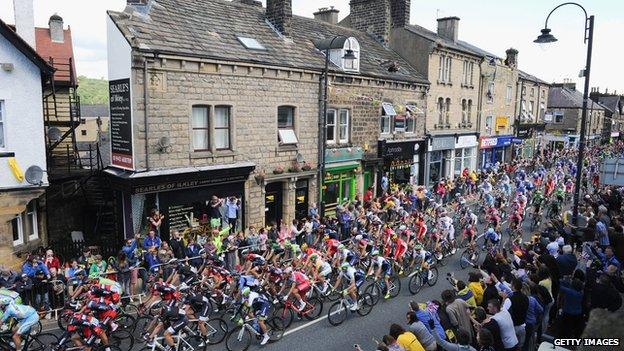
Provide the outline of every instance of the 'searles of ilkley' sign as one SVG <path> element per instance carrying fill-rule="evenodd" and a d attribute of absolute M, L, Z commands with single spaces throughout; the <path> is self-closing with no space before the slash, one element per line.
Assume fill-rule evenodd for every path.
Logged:
<path fill-rule="evenodd" d="M 130 86 L 130 78 L 109 81 L 110 115 L 111 151 L 111 162 L 113 166 L 124 169 L 135 170 L 134 164 L 132 122 L 132 110 Z"/>

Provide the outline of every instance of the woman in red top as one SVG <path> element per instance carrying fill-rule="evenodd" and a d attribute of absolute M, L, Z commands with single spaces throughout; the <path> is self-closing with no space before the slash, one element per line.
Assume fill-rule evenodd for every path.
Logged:
<path fill-rule="evenodd" d="M 61 266 L 60 262 L 58 258 L 54 256 L 54 254 L 52 250 L 47 250 L 46 252 L 46 256 L 44 262 L 50 271 L 54 268 L 58 274 L 59 271 Z"/>

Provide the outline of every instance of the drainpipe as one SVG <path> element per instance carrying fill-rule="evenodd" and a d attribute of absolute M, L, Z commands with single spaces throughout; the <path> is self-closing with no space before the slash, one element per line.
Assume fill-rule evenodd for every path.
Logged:
<path fill-rule="evenodd" d="M 483 96 L 482 98 L 483 92 L 484 74 L 482 71 L 479 77 L 479 81 L 478 108 L 479 108 L 477 116 L 477 164 L 475 168 L 480 169 L 481 160 L 479 144 L 479 139 L 481 132 L 481 128 L 483 105 L 482 107 L 483 101 Z M 484 64 L 485 60 L 486 59 L 482 59 L 480 66 Z"/>
<path fill-rule="evenodd" d="M 145 140 L 145 165 L 146 171 L 149 171 L 149 153 L 148 136 L 149 132 L 148 117 L 147 118 L 148 110 L 148 103 L 149 97 L 147 81 L 148 71 L 148 65 L 147 58 L 145 58 L 144 63 L 143 71 L 144 77 L 143 76 L 144 98 L 144 118 Z"/>

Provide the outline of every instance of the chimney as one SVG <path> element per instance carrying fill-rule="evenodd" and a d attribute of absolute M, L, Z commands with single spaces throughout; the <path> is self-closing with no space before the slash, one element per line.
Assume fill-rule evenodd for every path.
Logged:
<path fill-rule="evenodd" d="M 456 42 L 458 38 L 458 26 L 460 19 L 459 17 L 446 17 L 437 19 L 438 24 L 437 33 L 438 35 L 451 41 Z"/>
<path fill-rule="evenodd" d="M 13 0 L 14 7 L 15 25 L 17 34 L 33 48 L 37 47 L 36 46 L 35 33 L 34 21 L 33 0 Z"/>
<path fill-rule="evenodd" d="M 64 32 L 63 25 L 64 27 L 63 19 L 59 15 L 55 13 L 50 18 L 48 23 L 50 35 L 52 42 L 64 43 Z"/>
<path fill-rule="evenodd" d="M 325 22 L 332 24 L 337 24 L 338 22 L 338 16 L 339 10 L 335 9 L 332 5 L 330 8 L 321 8 L 316 12 L 314 14 L 314 18 L 317 20 Z"/>
<path fill-rule="evenodd" d="M 411 0 L 390 0 L 391 7 L 391 11 L 392 27 L 395 28 L 401 28 L 409 24 L 410 16 L 410 6 Z"/>
<path fill-rule="evenodd" d="M 290 36 L 291 32 L 292 20 L 292 0 L 267 0 L 266 7 L 266 18 L 282 35 L 286 36 Z"/>
<path fill-rule="evenodd" d="M 517 62 L 518 50 L 517 50 L 513 48 L 510 48 L 506 50 L 506 57 L 505 64 L 509 67 L 513 68 L 517 68 Z"/>
<path fill-rule="evenodd" d="M 392 24 L 390 0 L 350 0 L 350 24 L 353 29 L 369 33 L 377 40 L 384 44 L 389 43 L 390 31 Z"/>
<path fill-rule="evenodd" d="M 262 2 L 258 0 L 237 0 L 239 3 L 252 6 L 262 7 Z"/>

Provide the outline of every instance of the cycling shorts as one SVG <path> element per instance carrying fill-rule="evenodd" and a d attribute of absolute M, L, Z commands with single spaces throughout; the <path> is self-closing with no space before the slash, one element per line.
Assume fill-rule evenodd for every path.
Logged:
<path fill-rule="evenodd" d="M 386 262 L 382 264 L 381 269 L 382 274 L 387 275 L 385 276 L 390 276 L 392 273 L 392 268 L 390 264 L 391 263 Z"/>
<path fill-rule="evenodd" d="M 255 304 L 254 303 L 254 308 L 255 316 L 260 320 L 266 320 L 267 317 L 270 309 L 270 303 L 267 301 L 262 301 L 264 302 L 259 302 Z"/>
<path fill-rule="evenodd" d="M 332 270 L 331 266 L 327 266 L 327 267 L 320 271 L 319 274 L 320 275 L 324 277 L 327 277 L 332 271 Z"/>
<path fill-rule="evenodd" d="M 296 287 L 299 292 L 300 295 L 304 295 L 309 291 L 311 287 L 309 281 L 305 281 L 300 283 L 296 285 Z"/>
<path fill-rule="evenodd" d="M 174 323 L 167 323 L 169 324 L 167 329 L 165 330 L 168 332 L 173 335 L 174 335 L 181 331 L 188 322 L 188 319 L 185 317 L 173 322 Z"/>
<path fill-rule="evenodd" d="M 407 245 L 398 245 L 395 250 L 394 258 L 397 259 L 403 256 L 407 250 Z"/>
<path fill-rule="evenodd" d="M 35 312 L 34 312 L 20 321 L 18 325 L 19 326 L 17 332 L 18 334 L 23 335 L 28 333 L 33 325 L 37 324 L 39 320 L 39 315 Z"/>

